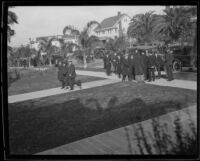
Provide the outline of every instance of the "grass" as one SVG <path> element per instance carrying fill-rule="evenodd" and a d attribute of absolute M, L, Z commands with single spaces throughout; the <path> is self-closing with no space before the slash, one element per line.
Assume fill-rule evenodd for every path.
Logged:
<path fill-rule="evenodd" d="M 36 153 L 65 144 L 91 136 L 111 130 L 144 120 L 182 108 L 188 107 L 189 105 L 196 104 L 196 91 L 185 89 L 167 87 L 163 87 L 146 84 L 139 84 L 131 82 L 127 82 L 125 83 L 120 83 L 78 91 L 71 93 L 64 94 L 17 103 L 9 104 L 8 108 L 9 112 L 9 132 L 10 150 L 11 154 L 32 154 Z"/>
<path fill-rule="evenodd" d="M 60 87 L 61 85 L 60 81 L 57 78 L 57 73 L 56 68 L 53 68 L 47 71 L 40 71 L 26 70 L 24 69 L 20 70 L 21 79 L 18 80 L 11 84 L 11 85 L 8 90 L 8 95 L 22 94 L 23 93 L 30 92 L 47 89 L 51 88 Z M 94 81 L 98 80 L 102 80 L 105 78 L 94 77 L 88 76 L 78 75 L 76 79 L 78 79 L 82 81 L 83 83 L 86 82 Z"/>

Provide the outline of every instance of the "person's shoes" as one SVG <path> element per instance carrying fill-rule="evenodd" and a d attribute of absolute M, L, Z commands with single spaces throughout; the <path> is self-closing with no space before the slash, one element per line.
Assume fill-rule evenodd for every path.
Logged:
<path fill-rule="evenodd" d="M 66 89 L 68 89 L 67 85 L 65 88 Z"/>
<path fill-rule="evenodd" d="M 61 88 L 62 89 L 64 89 L 63 85 Z"/>

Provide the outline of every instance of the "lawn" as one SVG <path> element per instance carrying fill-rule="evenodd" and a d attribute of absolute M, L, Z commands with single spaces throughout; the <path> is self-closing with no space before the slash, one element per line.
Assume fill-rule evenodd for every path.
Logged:
<path fill-rule="evenodd" d="M 23 69 L 20 71 L 21 75 L 21 79 L 18 80 L 12 84 L 11 85 L 8 90 L 8 95 L 12 95 L 25 93 L 30 92 L 47 89 L 51 88 L 60 87 L 61 85 L 60 81 L 58 81 L 57 76 L 57 72 L 56 68 L 53 68 L 47 71 L 41 71 L 25 70 Z M 83 83 L 86 82 L 94 81 L 98 80 L 102 80 L 105 78 L 87 76 L 79 75 L 78 75 L 76 79 L 78 79 L 82 81 Z"/>
<path fill-rule="evenodd" d="M 54 96 L 17 103 L 9 104 L 8 108 L 9 116 L 9 126 L 10 148 L 11 154 L 34 154 L 52 148 L 88 137 L 134 123 L 141 121 L 182 108 L 188 107 L 189 105 L 196 104 L 196 91 L 192 90 L 169 87 L 164 87 L 146 84 L 139 84 L 132 82 L 128 82 L 124 83 L 120 82 L 115 84 L 78 91 Z"/>

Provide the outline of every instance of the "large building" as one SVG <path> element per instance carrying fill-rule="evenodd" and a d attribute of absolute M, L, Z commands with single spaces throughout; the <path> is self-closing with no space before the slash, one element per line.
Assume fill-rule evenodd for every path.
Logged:
<path fill-rule="evenodd" d="M 131 19 L 127 14 L 121 14 L 119 11 L 116 16 L 110 17 L 105 19 L 94 29 L 93 34 L 103 40 L 104 39 L 109 38 L 113 38 L 118 37 L 122 35 L 125 35 L 126 37 L 128 27 Z"/>

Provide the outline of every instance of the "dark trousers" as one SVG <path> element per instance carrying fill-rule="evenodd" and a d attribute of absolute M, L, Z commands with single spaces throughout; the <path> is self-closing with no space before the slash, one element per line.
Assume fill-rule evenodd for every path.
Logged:
<path fill-rule="evenodd" d="M 61 81 L 62 87 L 63 89 L 65 86 L 65 81 Z"/>
<path fill-rule="evenodd" d="M 125 81 L 125 80 L 128 75 L 123 75 L 122 78 L 122 82 Z M 128 76 L 128 78 L 129 78 L 129 77 Z"/>
<path fill-rule="evenodd" d="M 148 80 L 149 78 L 149 72 L 147 67 L 145 68 L 144 69 L 144 80 Z"/>
<path fill-rule="evenodd" d="M 155 81 L 155 68 L 148 68 L 148 80 L 150 81 L 154 80 L 152 81 Z"/>
<path fill-rule="evenodd" d="M 168 80 L 173 80 L 175 78 L 173 78 L 172 65 L 166 65 L 166 69 L 167 75 Z"/>
<path fill-rule="evenodd" d="M 75 78 L 73 77 L 69 77 L 69 85 L 71 90 L 75 89 L 74 88 Z"/>
<path fill-rule="evenodd" d="M 162 66 L 158 65 L 156 67 L 158 74 L 158 78 L 161 78 L 161 69 L 160 71 L 161 67 Z"/>

